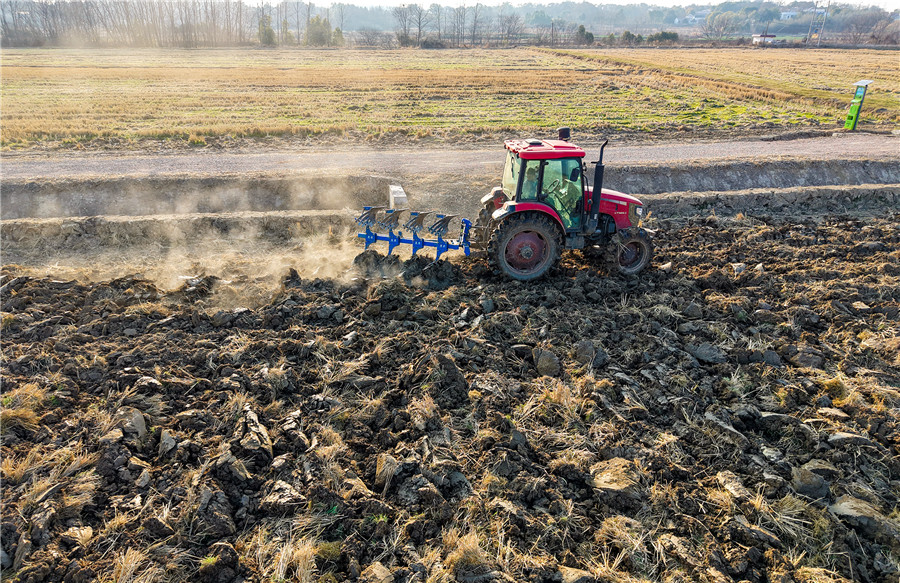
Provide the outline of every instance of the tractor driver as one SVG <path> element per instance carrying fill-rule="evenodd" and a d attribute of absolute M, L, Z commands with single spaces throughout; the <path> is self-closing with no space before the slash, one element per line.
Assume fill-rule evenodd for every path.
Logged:
<path fill-rule="evenodd" d="M 580 216 L 577 210 L 577 206 L 583 195 L 581 191 L 580 184 L 564 178 L 561 189 L 562 193 L 559 199 L 565 208 L 565 215 L 561 217 L 567 230 L 568 229 L 578 227 L 576 223 L 580 222 Z"/>
<path fill-rule="evenodd" d="M 525 178 L 522 187 L 522 198 L 528 200 L 537 199 L 538 174 L 536 165 L 529 164 L 525 173 Z"/>
<path fill-rule="evenodd" d="M 563 171 L 560 161 L 552 161 L 546 166 L 544 174 L 544 194 L 559 215 L 566 230 L 576 227 L 575 222 L 579 218 L 576 212 L 576 207 L 582 195 L 579 183 L 568 179 L 568 173 Z"/>

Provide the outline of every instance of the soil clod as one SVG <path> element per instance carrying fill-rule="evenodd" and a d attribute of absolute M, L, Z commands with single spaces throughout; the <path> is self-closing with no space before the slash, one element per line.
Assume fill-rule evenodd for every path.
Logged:
<path fill-rule="evenodd" d="M 2 269 L 2 509 L 0 559 L 11 581 L 87 581 L 121 572 L 126 564 L 145 580 L 260 581 L 299 579 L 327 581 L 519 581 L 528 583 L 647 580 L 722 581 L 894 581 L 899 570 L 900 362 L 897 357 L 900 239 L 896 215 L 866 220 L 836 216 L 810 220 L 717 217 L 668 224 L 656 242 L 659 263 L 671 265 L 628 278 L 600 271 L 577 252 L 564 253 L 557 273 L 527 285 L 484 274 L 484 264 L 359 253 L 353 273 L 343 280 L 304 278 L 285 267 L 261 304 L 215 306 L 229 283 L 200 276 L 170 290 L 137 276 L 94 282 L 25 275 L 14 265 Z M 879 245 L 860 246 L 876 228 Z"/>

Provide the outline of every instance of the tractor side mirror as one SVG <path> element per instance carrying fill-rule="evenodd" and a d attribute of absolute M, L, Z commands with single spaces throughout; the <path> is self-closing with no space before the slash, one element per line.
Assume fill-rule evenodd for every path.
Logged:
<path fill-rule="evenodd" d="M 570 175 L 569 181 L 572 182 L 578 182 L 581 170 L 581 169 L 577 167 L 573 167 L 571 172 Z"/>

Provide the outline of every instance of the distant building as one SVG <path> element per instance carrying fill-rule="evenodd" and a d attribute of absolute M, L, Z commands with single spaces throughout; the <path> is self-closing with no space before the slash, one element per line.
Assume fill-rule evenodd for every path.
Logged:
<path fill-rule="evenodd" d="M 712 12 L 712 10 L 703 10 L 692 13 L 686 16 L 684 20 L 689 23 L 705 22 L 707 18 Z"/>
<path fill-rule="evenodd" d="M 771 44 L 775 42 L 776 35 L 772 34 L 753 34 L 752 37 L 752 44 Z"/>
<path fill-rule="evenodd" d="M 799 14 L 795 11 L 784 11 L 780 13 L 780 20 L 790 20 L 796 18 Z"/>

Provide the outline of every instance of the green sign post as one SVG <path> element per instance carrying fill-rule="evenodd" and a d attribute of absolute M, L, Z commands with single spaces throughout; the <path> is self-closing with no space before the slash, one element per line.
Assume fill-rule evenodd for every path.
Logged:
<path fill-rule="evenodd" d="M 859 115 L 864 99 L 867 90 L 867 86 L 873 82 L 870 80 L 862 80 L 853 84 L 856 88 L 855 94 L 850 106 L 845 123 L 844 128 L 848 130 L 855 130 L 857 125 Z"/>

